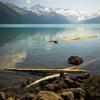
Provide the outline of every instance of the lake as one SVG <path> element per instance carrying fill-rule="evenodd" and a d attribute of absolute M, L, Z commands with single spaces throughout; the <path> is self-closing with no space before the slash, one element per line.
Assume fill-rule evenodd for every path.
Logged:
<path fill-rule="evenodd" d="M 75 24 L 55 25 L 57 24 L 52 25 L 51 23 L 51 25 L 45 24 L 47 25 L 37 24 L 29 24 L 31 25 L 24 24 L 20 25 L 16 24 L 12 25 L 6 25 L 8 24 L 4 25 L 0 25 L 0 69 L 15 67 L 24 68 L 62 68 L 71 66 L 73 65 L 68 64 L 67 60 L 70 56 L 74 55 L 79 56 L 83 58 L 84 62 L 90 61 L 92 63 L 88 63 L 90 64 L 84 66 L 83 68 L 89 69 L 89 71 L 98 74 L 100 73 L 100 29 L 100 25 L 98 24 L 83 25 Z M 72 40 L 65 40 L 65 38 L 82 37 L 90 37 L 93 36 L 97 36 L 93 38 L 88 38 Z M 57 44 L 51 42 L 47 42 L 51 40 L 58 40 L 58 44 Z M 93 60 L 96 59 L 98 60 Z"/>

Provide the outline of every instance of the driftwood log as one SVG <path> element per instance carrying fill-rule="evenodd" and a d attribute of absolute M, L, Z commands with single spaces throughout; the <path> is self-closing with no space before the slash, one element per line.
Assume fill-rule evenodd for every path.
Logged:
<path fill-rule="evenodd" d="M 74 37 L 68 38 L 64 38 L 64 40 L 78 40 L 91 38 L 97 38 L 97 36 L 82 36 L 80 37 Z"/>
<path fill-rule="evenodd" d="M 76 68 L 70 67 L 69 68 L 61 69 L 34 69 L 30 68 L 32 69 L 26 68 L 8 68 L 3 70 L 10 71 L 23 72 L 31 73 L 30 72 L 32 73 L 33 72 L 45 72 L 50 73 L 48 72 L 53 73 L 85 73 L 87 71 L 79 69 L 77 66 L 77 68 L 75 67 Z"/>
<path fill-rule="evenodd" d="M 88 73 L 84 70 L 81 70 L 80 67 L 78 67 L 74 66 L 76 67 L 71 67 L 63 69 L 35 69 L 23 68 L 25 69 L 21 68 L 13 68 L 3 69 L 9 71 L 23 72 L 30 72 L 28 73 L 32 72 L 30 73 L 35 72 L 48 72 L 53 73 L 57 73 L 59 74 L 50 75 L 43 78 L 39 79 L 34 82 L 31 83 L 26 86 L 26 88 L 30 88 L 30 87 L 40 83 L 41 82 L 51 79 L 57 78 L 60 77 L 60 73 L 66 74 L 71 73 L 81 73 L 79 74 Z"/>
<path fill-rule="evenodd" d="M 43 78 L 39 79 L 34 82 L 31 83 L 26 86 L 26 88 L 30 88 L 31 86 L 35 86 L 35 85 L 40 83 L 44 81 L 51 80 L 49 79 L 59 78 L 60 77 L 60 73 L 57 74 L 51 75 L 50 75 Z M 71 67 L 69 68 L 65 68 L 64 70 L 73 70 L 73 72 L 77 70 L 81 70 L 77 72 L 82 73 L 84 72 L 85 73 L 87 72 L 82 70 L 78 67 Z M 64 73 L 65 75 L 69 73 Z M 70 71 L 68 71 L 68 72 L 69 72 Z"/>
<path fill-rule="evenodd" d="M 26 88 L 30 88 L 30 87 L 40 83 L 47 80 L 56 78 L 60 77 L 60 74 L 53 74 L 55 75 L 50 75 L 43 78 L 39 79 L 34 82 L 30 83 L 31 84 L 26 85 Z"/>

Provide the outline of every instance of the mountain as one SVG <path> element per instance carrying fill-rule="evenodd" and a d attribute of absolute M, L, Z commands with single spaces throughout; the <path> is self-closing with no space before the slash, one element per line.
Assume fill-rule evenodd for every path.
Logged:
<path fill-rule="evenodd" d="M 41 14 L 41 15 L 34 12 L 30 10 L 25 10 L 27 9 L 21 8 L 19 7 L 14 4 L 7 3 L 5 4 L 1 2 L 0 3 L 0 23 L 9 23 L 7 24 L 11 23 L 14 24 L 18 23 L 33 24 L 63 24 L 70 23 L 70 21 L 64 16 L 55 12 L 56 11 L 49 11 L 51 12 Z"/>
<path fill-rule="evenodd" d="M 10 3 L 4 3 L 0 2 L 0 23 L 8 24 L 12 23 L 10 24 L 18 24 L 16 23 L 21 24 L 21 23 L 24 24 L 62 24 L 79 23 L 100 23 L 100 12 L 90 13 L 84 11 L 76 10 L 72 10 L 60 8 L 55 9 L 53 8 L 49 8 L 38 4 L 33 6 L 30 8 L 24 7 L 22 8 L 14 4 Z"/>
<path fill-rule="evenodd" d="M 78 19 L 78 17 L 72 13 L 75 11 L 71 12 L 71 15 L 70 12 L 68 9 L 61 9 L 63 8 L 59 9 L 54 9 L 42 6 L 38 4 L 36 5 L 32 7 L 31 6 L 31 10 L 32 12 L 37 14 L 40 15 L 48 14 L 52 12 L 54 13 L 54 12 L 59 15 L 63 16 L 64 19 L 64 17 L 71 23 L 76 23 Z"/>
<path fill-rule="evenodd" d="M 92 24 L 96 24 L 100 23 L 100 16 L 96 16 L 96 17 L 91 18 L 84 21 L 83 22 L 83 23 Z"/>
<path fill-rule="evenodd" d="M 93 19 L 95 24 L 96 23 L 98 23 L 96 22 L 100 23 L 100 21 L 97 21 L 92 18 L 96 18 L 96 19 L 100 20 L 100 18 L 97 17 L 100 15 L 100 12 L 90 13 L 84 11 L 76 10 L 63 9 L 63 8 L 54 9 L 42 6 L 38 4 L 32 7 L 31 8 L 31 12 L 35 13 L 39 15 L 47 14 L 51 12 L 54 12 L 65 17 L 70 23 L 85 23 L 89 20 L 91 20 L 89 23 L 91 22 L 91 24 Z"/>
<path fill-rule="evenodd" d="M 16 5 L 12 3 L 6 3 L 6 5 L 10 8 L 14 10 L 22 15 L 27 13 L 29 11 L 25 8 L 21 8 Z"/>
<path fill-rule="evenodd" d="M 23 19 L 22 15 L 21 15 L 17 12 L 9 7 L 5 4 L 1 2 L 0 3 L 0 22 L 1 24 L 8 23 L 8 24 L 13 23 L 21 23 L 25 22 L 25 19 Z"/>

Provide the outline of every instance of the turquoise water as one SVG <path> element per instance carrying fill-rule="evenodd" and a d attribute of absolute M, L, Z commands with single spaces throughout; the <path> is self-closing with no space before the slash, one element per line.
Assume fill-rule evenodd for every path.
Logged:
<path fill-rule="evenodd" d="M 84 25 L 84 24 L 79 25 L 75 24 L 71 24 L 57 25 L 56 24 L 52 25 L 44 24 L 45 25 L 39 24 L 35 25 L 31 24 L 27 25 L 28 24 L 19 24 L 21 25 L 15 24 L 10 25 L 5 24 L 1 25 L 0 26 L 0 67 L 1 69 L 13 67 L 17 67 L 26 68 L 26 67 L 31 68 L 58 68 L 72 66 L 67 63 L 68 56 L 69 57 L 73 55 L 80 56 L 84 59 L 84 62 L 86 62 L 93 59 L 98 58 L 100 57 L 100 25 L 98 24 L 95 25 L 91 24 Z M 99 61 L 97 62 L 92 64 L 93 67 L 87 67 L 93 71 L 95 70 L 95 73 L 99 73 L 100 71 Z M 87 37 L 90 36 L 98 36 L 95 38 L 91 38 L 76 40 L 64 40 L 64 38 L 81 37 Z M 56 44 L 48 42 L 50 40 L 56 40 L 60 41 Z M 97 65 L 96 66 L 96 67 L 93 66 Z"/>
<path fill-rule="evenodd" d="M 90 28 L 100 28 L 100 24 L 0 24 L 0 28 L 5 28 L 3 27 L 8 28 L 15 28 L 15 27 L 19 28 L 23 27 L 21 28 L 31 28 L 29 27 L 34 28 L 57 28 L 55 27 L 60 28 L 67 28 L 65 27 L 70 28 L 75 28 L 79 27 Z"/>

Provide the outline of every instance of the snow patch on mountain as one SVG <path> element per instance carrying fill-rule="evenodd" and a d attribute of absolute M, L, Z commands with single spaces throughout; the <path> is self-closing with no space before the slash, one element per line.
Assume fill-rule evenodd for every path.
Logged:
<path fill-rule="evenodd" d="M 84 21 L 87 20 L 98 17 L 100 16 L 100 11 L 96 12 L 89 13 L 85 11 L 77 10 L 73 10 L 60 8 L 54 9 L 40 5 L 40 4 L 35 5 L 29 8 L 25 7 L 21 8 L 17 6 L 14 4 L 7 3 L 7 5 L 15 10 L 21 14 L 25 14 L 26 13 L 31 12 L 40 16 L 41 15 L 45 15 L 49 14 L 53 15 L 51 14 L 56 13 L 65 17 L 66 17 L 66 20 L 67 18 L 70 22 L 75 23 L 79 23 Z"/>

